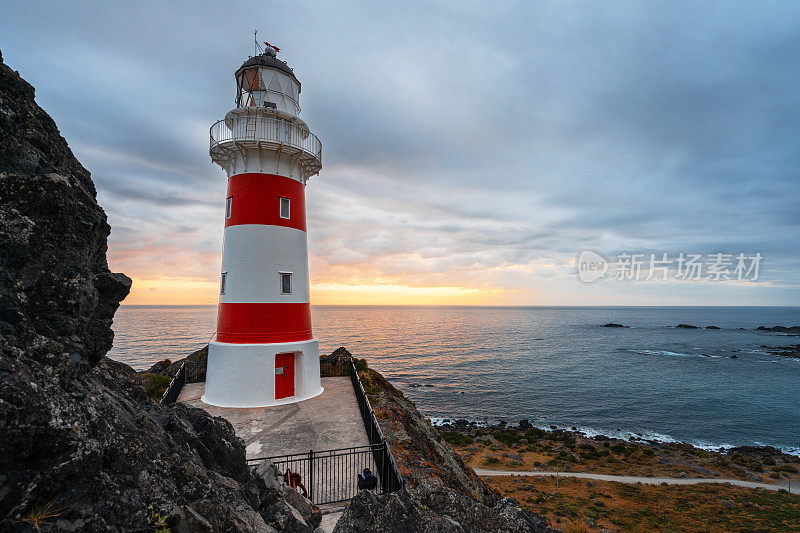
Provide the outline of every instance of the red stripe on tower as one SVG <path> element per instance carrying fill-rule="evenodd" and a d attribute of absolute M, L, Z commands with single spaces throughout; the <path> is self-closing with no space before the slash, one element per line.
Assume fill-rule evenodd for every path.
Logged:
<path fill-rule="evenodd" d="M 306 231 L 306 219 L 304 186 L 296 180 L 279 175 L 256 173 L 245 173 L 232 176 L 229 180 L 227 196 L 230 200 L 230 216 L 226 219 L 225 227 L 241 224 L 262 224 L 288 227 Z M 280 211 L 280 198 L 290 198 L 289 218 L 282 218 Z"/>
<path fill-rule="evenodd" d="M 306 303 L 220 303 L 219 308 L 217 338 L 218 342 L 235 343 L 268 343 L 291 342 L 312 339 L 310 304 Z"/>

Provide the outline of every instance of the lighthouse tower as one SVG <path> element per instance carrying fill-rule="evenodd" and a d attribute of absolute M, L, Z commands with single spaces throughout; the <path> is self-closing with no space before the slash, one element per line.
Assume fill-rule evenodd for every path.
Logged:
<path fill-rule="evenodd" d="M 309 178 L 321 171 L 321 143 L 300 118 L 299 96 L 301 85 L 291 68 L 275 56 L 279 49 L 268 44 L 263 52 L 245 61 L 236 72 L 236 107 L 210 128 L 210 153 L 212 160 L 227 172 L 228 182 L 225 204 L 225 225 L 216 338 L 209 345 L 204 403 L 227 407 L 256 407 L 296 402 L 321 394 L 318 342 L 313 338 L 310 317 L 305 197 L 305 187 Z"/>

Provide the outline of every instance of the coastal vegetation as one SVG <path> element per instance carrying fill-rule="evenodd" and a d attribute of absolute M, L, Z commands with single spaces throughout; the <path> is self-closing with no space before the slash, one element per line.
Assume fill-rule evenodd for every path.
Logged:
<path fill-rule="evenodd" d="M 438 428 L 442 438 L 452 445 L 467 463 L 476 468 L 483 468 L 487 465 L 496 465 L 497 469 L 514 470 L 538 470 L 559 468 L 564 471 L 651 477 L 663 476 L 681 478 L 691 477 L 718 478 L 770 483 L 790 481 L 800 485 L 800 458 L 767 446 L 748 446 L 719 451 L 704 450 L 686 443 L 663 443 L 651 441 L 615 439 L 601 436 L 589 437 L 577 431 L 549 430 L 533 427 L 506 427 L 480 428 L 461 421 Z"/>
<path fill-rule="evenodd" d="M 800 496 L 783 491 L 739 487 L 723 483 L 708 483 L 693 485 L 647 484 L 572 478 L 560 476 L 486 476 L 486 481 L 506 496 L 513 497 L 527 509 L 546 516 L 554 526 L 569 531 L 589 531 L 603 529 L 630 531 L 676 530 L 699 531 L 793 531 L 800 527 Z M 440 434 L 472 468 L 508 471 L 580 472 L 644 477 L 733 479 L 752 482 L 800 485 L 800 458 L 770 447 L 741 447 L 723 451 L 704 450 L 685 443 L 662 443 L 586 436 L 576 431 L 548 430 L 532 427 L 524 420 L 520 426 L 498 426 L 481 428 L 462 420 L 447 424 L 439 429 Z"/>
<path fill-rule="evenodd" d="M 163 395 L 172 380 L 169 376 L 162 374 L 146 372 L 141 372 L 140 376 L 142 379 L 148 398 L 155 401 L 159 401 Z"/>
<path fill-rule="evenodd" d="M 569 531 L 594 531 L 603 530 L 642 532 L 651 531 L 696 531 L 719 532 L 746 531 L 797 531 L 800 527 L 800 496 L 786 492 L 744 488 L 722 484 L 674 485 L 634 484 L 573 478 L 504 476 L 487 478 L 487 482 L 505 495 L 514 498 L 526 508 L 546 516 L 555 527 Z"/>

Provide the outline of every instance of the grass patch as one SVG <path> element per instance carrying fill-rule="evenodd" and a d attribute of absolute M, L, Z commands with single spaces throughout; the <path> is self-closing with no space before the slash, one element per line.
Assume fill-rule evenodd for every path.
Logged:
<path fill-rule="evenodd" d="M 160 401 L 160 400 L 170 383 L 172 379 L 168 376 L 161 374 L 145 373 L 147 372 L 141 374 L 145 387 L 148 398 L 155 401 Z"/>

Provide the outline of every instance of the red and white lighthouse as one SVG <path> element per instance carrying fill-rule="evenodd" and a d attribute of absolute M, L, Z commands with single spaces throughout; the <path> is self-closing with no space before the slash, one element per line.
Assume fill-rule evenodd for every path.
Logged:
<path fill-rule="evenodd" d="M 278 49 L 268 44 L 263 53 L 247 60 L 236 72 L 236 107 L 211 127 L 210 152 L 212 160 L 227 172 L 228 179 L 217 332 L 209 347 L 204 403 L 227 407 L 259 407 L 300 401 L 321 394 L 318 342 L 313 338 L 310 315 L 305 201 L 305 187 L 309 178 L 321 171 L 321 143 L 300 118 L 299 96 L 301 85 L 291 68 L 276 57 Z"/>

